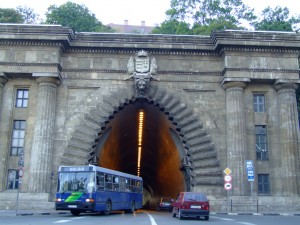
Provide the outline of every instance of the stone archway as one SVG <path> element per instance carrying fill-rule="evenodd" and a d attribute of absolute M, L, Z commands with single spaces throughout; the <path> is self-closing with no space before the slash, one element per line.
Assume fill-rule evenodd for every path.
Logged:
<path fill-rule="evenodd" d="M 150 85 L 146 100 L 148 104 L 152 104 L 167 116 L 176 129 L 177 139 L 181 141 L 182 148 L 186 154 L 181 154 L 181 163 L 180 170 L 184 173 L 188 191 L 194 186 L 209 185 L 216 185 L 218 186 L 222 184 L 222 177 L 216 150 L 209 134 L 208 134 L 199 118 L 187 104 L 182 102 L 179 97 L 170 92 L 155 85 Z M 99 102 L 96 107 L 86 113 L 80 125 L 75 131 L 69 142 L 62 158 L 61 164 L 66 165 L 79 165 L 86 164 L 88 159 L 93 151 L 97 140 L 104 132 L 107 127 L 106 125 L 114 118 L 115 114 L 122 110 L 125 106 L 137 100 L 136 94 L 134 92 L 134 88 L 122 88 L 114 92 L 107 96 L 103 97 L 103 101 Z"/>

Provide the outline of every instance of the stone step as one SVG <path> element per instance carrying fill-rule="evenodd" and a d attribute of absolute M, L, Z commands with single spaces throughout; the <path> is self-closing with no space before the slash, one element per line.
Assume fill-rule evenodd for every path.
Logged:
<path fill-rule="evenodd" d="M 190 158 L 192 161 L 202 160 L 204 159 L 217 158 L 217 152 L 214 150 L 212 151 L 198 152 L 193 154 Z"/>
<path fill-rule="evenodd" d="M 209 159 L 201 160 L 193 161 L 193 167 L 195 170 L 199 168 L 217 167 L 219 167 L 219 160 L 212 158 L 214 159 Z"/>

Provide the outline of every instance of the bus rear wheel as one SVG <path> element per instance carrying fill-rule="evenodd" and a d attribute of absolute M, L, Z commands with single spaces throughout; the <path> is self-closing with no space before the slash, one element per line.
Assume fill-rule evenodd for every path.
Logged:
<path fill-rule="evenodd" d="M 125 212 L 130 213 L 134 213 L 135 209 L 135 203 L 133 200 L 131 203 L 131 208 L 125 211 Z"/>
<path fill-rule="evenodd" d="M 107 201 L 105 207 L 104 215 L 105 213 L 105 215 L 109 215 L 110 214 L 112 209 L 112 205 L 111 201 Z"/>
<path fill-rule="evenodd" d="M 72 210 L 70 211 L 73 216 L 78 216 L 80 213 L 80 211 L 76 210 Z"/>

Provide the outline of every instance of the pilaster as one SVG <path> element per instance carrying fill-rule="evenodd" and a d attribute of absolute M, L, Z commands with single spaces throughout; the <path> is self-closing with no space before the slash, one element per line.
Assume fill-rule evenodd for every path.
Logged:
<path fill-rule="evenodd" d="M 231 194 L 234 196 L 243 195 L 246 193 L 245 189 L 247 181 L 245 173 L 246 141 L 246 129 L 245 125 L 244 102 L 244 89 L 247 85 L 243 82 L 230 82 L 223 85 L 226 90 L 226 121 L 227 159 L 227 163 L 228 167 L 232 170 L 232 185 L 233 185 Z"/>
<path fill-rule="evenodd" d="M 297 188 L 299 180 L 299 163 L 297 160 L 299 156 L 299 146 L 298 142 L 299 138 L 299 126 L 297 106 L 296 95 L 295 91 L 299 85 L 292 83 L 285 83 L 274 86 L 277 91 L 278 99 L 279 133 L 279 143 L 281 154 L 281 172 L 282 196 L 297 196 L 298 192 Z"/>
<path fill-rule="evenodd" d="M 30 173 L 29 192 L 34 193 L 49 193 L 50 189 L 51 180 L 51 169 L 53 153 L 53 139 L 55 122 L 56 104 L 57 86 L 59 85 L 59 81 L 57 78 L 47 77 L 41 77 L 36 79 L 39 86 L 38 89 L 37 107 L 36 120 L 32 149 L 31 153 L 30 168 Z"/>

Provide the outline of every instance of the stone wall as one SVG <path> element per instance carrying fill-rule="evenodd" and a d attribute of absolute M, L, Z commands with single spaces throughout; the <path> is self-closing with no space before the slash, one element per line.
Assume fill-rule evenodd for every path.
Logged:
<path fill-rule="evenodd" d="M 62 164 L 83 164 L 96 141 L 97 135 L 111 120 L 110 118 L 129 102 L 137 98 L 133 80 L 128 79 L 127 67 L 128 59 L 142 49 L 157 59 L 157 80 L 152 80 L 146 94 L 147 100 L 157 106 L 173 123 L 182 141 L 189 158 L 189 167 L 192 171 L 193 190 L 205 191 L 213 196 L 226 196 L 226 192 L 223 188 L 223 169 L 229 166 L 233 173 L 233 189 L 229 192 L 234 196 L 250 196 L 250 185 L 245 174 L 245 160 L 254 160 L 256 174 L 270 174 L 271 196 L 283 198 L 293 196 L 299 199 L 300 190 L 299 145 L 298 114 L 296 110 L 295 91 L 299 82 L 299 63 L 300 37 L 294 33 L 223 31 L 213 33 L 209 36 L 142 35 L 118 34 L 84 33 L 74 34 L 67 28 L 59 26 L 40 26 L 0 25 L 0 147 L 0 190 L 6 192 L 7 173 L 8 169 L 16 169 L 18 158 L 9 154 L 12 120 L 27 120 L 25 163 L 25 174 L 23 178 L 22 193 L 49 193 L 52 200 L 56 189 L 57 180 L 56 176 L 58 166 Z M 269 161 L 256 161 L 254 125 L 267 125 L 268 129 Z M 14 109 L 15 89 L 21 87 L 30 89 L 30 107 L 25 109 Z M 253 93 L 264 93 L 266 98 L 266 113 L 253 113 Z M 252 193 L 258 196 L 257 179 Z"/>

